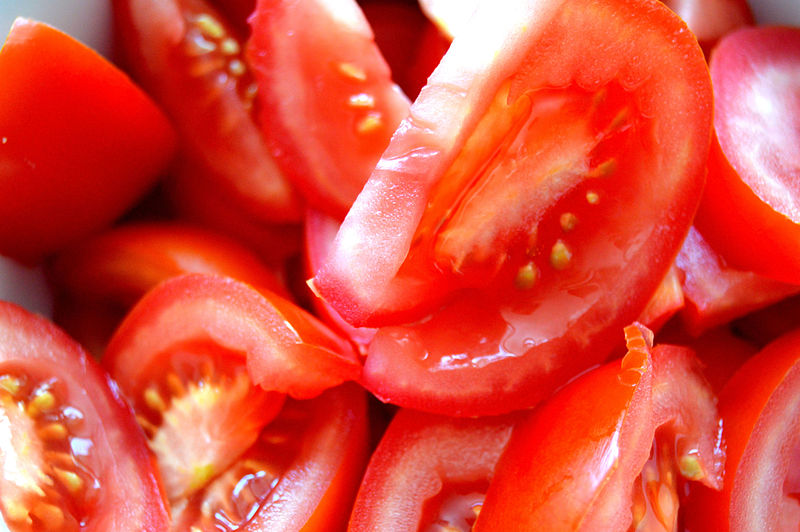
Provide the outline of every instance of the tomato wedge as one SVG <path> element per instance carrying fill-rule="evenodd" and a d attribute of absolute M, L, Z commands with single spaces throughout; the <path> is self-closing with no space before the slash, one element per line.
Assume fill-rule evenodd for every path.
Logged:
<path fill-rule="evenodd" d="M 471 527 L 482 504 L 497 462 L 510 437 L 514 423 L 520 419 L 521 415 L 510 415 L 477 419 L 461 419 L 401 409 L 394 417 L 373 454 L 358 493 L 348 528 L 349 532 L 425 530 L 465 530 Z"/>
<path fill-rule="evenodd" d="M 800 284 L 800 151 L 796 150 L 800 141 L 800 58 L 800 28 L 759 27 L 739 30 L 722 39 L 711 56 L 710 65 L 715 101 L 714 125 L 716 136 L 709 159 L 708 182 L 697 217 L 696 226 L 709 243 L 735 268 L 753 272 L 792 284 Z"/>
<path fill-rule="evenodd" d="M 111 223 L 141 198 L 166 168 L 174 154 L 175 134 L 167 119 L 148 96 L 122 72 L 98 54 L 67 35 L 43 23 L 19 18 L 14 24 L 0 52 L 0 77 L 4 89 L 0 108 L 0 253 L 29 263 L 39 261 L 45 256 Z"/>
<path fill-rule="evenodd" d="M 117 40 L 124 64 L 164 109 L 175 125 L 180 137 L 180 155 L 173 172 L 184 176 L 195 188 L 214 187 L 226 199 L 255 219 L 268 222 L 298 221 L 301 217 L 300 199 L 276 164 L 262 137 L 254 118 L 252 107 L 257 88 L 244 55 L 244 39 L 213 6 L 204 0 L 112 0 Z"/>
<path fill-rule="evenodd" d="M 796 293 L 800 292 L 800 286 L 785 283 L 767 278 L 750 271 L 743 271 L 730 267 L 726 262 L 709 244 L 694 227 L 690 231 L 674 263 L 683 275 L 682 287 L 686 302 L 681 316 L 688 330 L 696 336 L 706 330 L 743 316 L 748 313 L 767 306 Z"/>
<path fill-rule="evenodd" d="M 618 342 L 618 331 L 640 314 L 668 270 L 688 230 L 702 190 L 711 119 L 711 86 L 703 53 L 681 20 L 659 2 L 619 0 L 533 1 L 515 0 L 481 8 L 469 30 L 458 34 L 345 219 L 326 260 L 313 279 L 313 288 L 353 325 L 382 326 L 371 345 L 364 372 L 364 384 L 381 399 L 409 407 L 459 415 L 499 413 L 535 404 L 571 376 L 605 359 Z"/>
<path fill-rule="evenodd" d="M 51 530 L 74 530 L 163 531 L 169 527 L 169 517 L 149 451 L 131 412 L 105 374 L 87 355 L 82 348 L 51 323 L 10 303 L 0 302 L 0 439 L 3 451 L 0 508 L 4 527 L 16 531 Z"/>
<path fill-rule="evenodd" d="M 649 331 L 631 325 L 626 330 L 629 351 L 621 361 L 614 361 L 583 375 L 566 386 L 516 427 L 498 465 L 474 530 L 546 530 L 555 532 L 585 530 L 675 530 L 678 518 L 678 477 L 699 481 L 715 489 L 721 488 L 724 457 L 719 420 L 713 395 L 700 374 L 697 362 L 690 350 L 674 346 L 651 347 Z"/>
<path fill-rule="evenodd" d="M 794 530 L 800 525 L 800 505 L 797 498 L 800 491 L 796 473 L 800 438 L 798 428 L 800 417 L 800 331 L 795 330 L 770 344 L 742 366 L 721 391 L 719 406 L 723 419 L 727 449 L 726 472 L 724 486 L 721 492 L 702 490 L 693 493 L 692 511 L 687 515 L 687 524 L 691 530 L 745 531 L 750 530 Z"/>
<path fill-rule="evenodd" d="M 303 1 L 259 0 L 251 20 L 252 34 L 247 48 L 248 58 L 259 86 L 257 99 L 262 130 L 281 168 L 298 186 L 312 206 L 335 216 L 343 216 L 359 192 L 387 145 L 396 127 L 408 113 L 408 100 L 392 82 L 389 70 L 374 41 L 372 31 L 355 0 L 309 0 Z"/>

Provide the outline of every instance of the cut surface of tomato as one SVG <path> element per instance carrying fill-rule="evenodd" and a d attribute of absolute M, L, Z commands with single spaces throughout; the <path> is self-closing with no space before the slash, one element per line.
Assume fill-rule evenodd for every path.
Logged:
<path fill-rule="evenodd" d="M 498 413 L 534 404 L 571 376 L 604 359 L 619 342 L 617 331 L 640 314 L 667 271 L 689 227 L 702 190 L 711 118 L 711 87 L 706 64 L 695 39 L 676 15 L 657 2 L 548 2 L 505 1 L 501 10 L 490 7 L 475 17 L 471 30 L 459 34 L 424 88 L 343 223 L 326 260 L 312 281 L 317 292 L 354 326 L 380 326 L 367 357 L 363 381 L 380 399 L 409 407 L 465 415 Z"/>
<path fill-rule="evenodd" d="M 514 424 L 522 416 L 514 415 L 476 419 L 460 419 L 402 409 L 394 417 L 371 458 L 353 509 L 348 530 L 352 532 L 377 530 L 390 531 L 423 530 L 469 530 L 480 509 L 497 461 L 508 441 Z"/>
<path fill-rule="evenodd" d="M 800 142 L 800 48 L 800 28 L 758 27 L 739 30 L 723 38 L 711 54 L 710 66 L 714 89 L 715 106 L 714 123 L 715 135 L 708 166 L 708 181 L 695 224 L 707 241 L 735 268 L 753 272 L 789 283 L 800 284 L 800 154 L 797 147 Z"/>
<path fill-rule="evenodd" d="M 243 38 L 212 5 L 204 0 L 113 0 L 117 39 L 124 64 L 164 109 L 175 125 L 179 135 L 180 153 L 173 171 L 184 176 L 192 187 L 214 187 L 226 199 L 255 219 L 271 222 L 297 221 L 300 217 L 300 199 L 274 161 L 255 122 L 252 107 L 258 89 L 244 55 Z"/>
<path fill-rule="evenodd" d="M 0 52 L 0 77 L 3 81 L 3 96 L 0 111 L 0 253 L 27 262 L 34 262 L 72 242 L 102 228 L 124 213 L 151 187 L 173 157 L 175 146 L 175 133 L 166 118 L 149 97 L 122 72 L 98 54 L 67 35 L 45 24 L 18 18 Z"/>
<path fill-rule="evenodd" d="M 164 531 L 169 525 L 169 517 L 150 454 L 132 413 L 106 375 L 88 356 L 82 348 L 51 323 L 10 303 L 0 302 L 0 439 L 3 451 L 0 508 L 4 527 L 14 532 L 42 530 L 97 530 Z"/>
<path fill-rule="evenodd" d="M 550 531 L 601 530 L 675 530 L 678 512 L 678 477 L 699 481 L 717 489 L 721 488 L 724 456 L 719 419 L 713 395 L 700 374 L 697 362 L 690 350 L 674 346 L 650 346 L 652 339 L 647 330 L 630 325 L 626 330 L 628 352 L 621 361 L 614 361 L 588 372 L 567 385 L 517 426 L 499 462 L 474 530 L 546 530 Z"/>
<path fill-rule="evenodd" d="M 392 81 L 387 65 L 374 42 L 372 31 L 355 0 L 309 0 L 305 1 L 259 0 L 251 20 L 252 33 L 248 46 L 248 58 L 259 86 L 257 97 L 260 123 L 265 136 L 282 169 L 298 186 L 312 206 L 335 216 L 343 216 L 363 186 L 400 121 L 408 114 L 408 100 Z"/>

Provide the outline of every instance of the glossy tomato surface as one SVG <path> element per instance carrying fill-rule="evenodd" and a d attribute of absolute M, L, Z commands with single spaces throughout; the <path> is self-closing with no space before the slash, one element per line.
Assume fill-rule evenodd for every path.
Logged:
<path fill-rule="evenodd" d="M 131 411 L 107 376 L 87 355 L 80 346 L 49 322 L 10 303 L 0 302 L 0 439 L 2 443 L 2 518 L 4 525 L 16 531 L 39 530 L 98 530 L 163 531 L 169 526 L 169 517 L 148 449 Z"/>
<path fill-rule="evenodd" d="M 165 169 L 174 153 L 175 139 L 172 127 L 150 98 L 121 71 L 97 53 L 53 27 L 27 19 L 18 19 L 0 52 L 0 76 L 3 80 L 3 95 L 0 106 L 0 253 L 27 262 L 34 262 L 111 223 L 141 198 Z"/>
<path fill-rule="evenodd" d="M 342 225 L 327 259 L 312 282 L 317 292 L 353 325 L 381 326 L 369 349 L 364 374 L 365 385 L 382 400 L 421 409 L 461 415 L 496 413 L 534 404 L 567 378 L 606 357 L 621 341 L 619 330 L 639 315 L 664 276 L 688 229 L 702 188 L 711 116 L 710 79 L 697 42 L 674 14 L 659 3 L 612 1 L 570 4 L 553 0 L 539 3 L 511 2 L 500 13 L 487 6 L 470 31 L 459 34 L 423 90 Z"/>
<path fill-rule="evenodd" d="M 708 181 L 696 222 L 697 227 L 710 244 L 735 267 L 794 284 L 800 283 L 800 252 L 797 244 L 800 239 L 800 152 L 796 149 L 800 138 L 800 60 L 800 28 L 778 27 L 758 27 L 737 31 L 721 41 L 712 54 L 710 64 L 715 94 L 715 110 L 714 125 L 716 138 L 711 151 Z"/>

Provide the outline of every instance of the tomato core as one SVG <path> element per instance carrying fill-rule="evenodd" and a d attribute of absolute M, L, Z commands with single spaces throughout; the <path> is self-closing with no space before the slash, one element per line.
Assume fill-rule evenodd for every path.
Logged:
<path fill-rule="evenodd" d="M 83 421 L 83 414 L 76 408 L 69 406 L 64 385 L 57 379 L 38 380 L 22 373 L 6 373 L 0 377 L 0 447 L 4 456 L 0 486 L 0 504 L 5 526 L 13 532 L 40 530 L 56 531 L 77 530 L 82 527 L 102 487 L 99 481 L 91 472 L 92 446 Z"/>
<path fill-rule="evenodd" d="M 240 364 L 214 345 L 198 342 L 174 349 L 162 364 L 154 364 L 134 400 L 138 421 L 145 431 L 151 448 L 157 457 L 167 496 L 173 503 L 191 496 L 229 468 L 243 452 L 255 442 L 262 427 L 276 415 L 282 403 L 282 396 L 253 385 L 247 372 L 243 356 Z M 186 437 L 189 430 L 193 431 L 192 437 Z"/>

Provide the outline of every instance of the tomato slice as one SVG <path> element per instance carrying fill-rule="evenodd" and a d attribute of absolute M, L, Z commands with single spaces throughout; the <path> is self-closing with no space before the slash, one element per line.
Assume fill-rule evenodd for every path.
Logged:
<path fill-rule="evenodd" d="M 3 450 L 0 510 L 4 527 L 13 531 L 90 529 L 95 530 L 163 531 L 169 527 L 169 517 L 147 446 L 131 412 L 105 374 L 86 354 L 81 347 L 51 323 L 10 303 L 0 302 L 0 438 Z"/>
<path fill-rule="evenodd" d="M 695 225 L 710 244 L 735 268 L 753 272 L 789 283 L 800 284 L 800 155 L 797 148 L 800 143 L 800 131 L 797 126 L 800 116 L 800 28 L 759 27 L 739 30 L 722 39 L 711 56 L 710 66 L 715 98 L 714 126 L 716 133 L 709 160 L 708 182 Z"/>
<path fill-rule="evenodd" d="M 408 112 L 408 100 L 392 82 L 388 68 L 373 40 L 373 34 L 362 12 L 354 0 L 312 0 L 302 1 L 260 0 L 251 19 L 252 34 L 248 46 L 248 57 L 259 85 L 257 99 L 262 130 L 283 171 L 297 184 L 313 207 L 337 216 L 343 216 L 369 176 L 395 129 Z"/>
<path fill-rule="evenodd" d="M 701 49 L 680 20 L 663 5 L 619 0 L 581 3 L 552 0 L 543 3 L 505 2 L 502 9 L 484 7 L 471 30 L 458 34 L 344 221 L 328 257 L 312 281 L 317 292 L 354 326 L 382 326 L 370 348 L 363 381 L 379 398 L 409 407 L 465 415 L 498 413 L 535 404 L 568 378 L 605 358 L 617 343 L 618 331 L 642 312 L 673 260 L 690 225 L 702 189 L 711 115 L 711 85 Z"/>
<path fill-rule="evenodd" d="M 688 330 L 696 336 L 706 330 L 725 323 L 748 313 L 767 306 L 800 291 L 800 286 L 793 285 L 770 279 L 749 271 L 743 271 L 730 267 L 694 227 L 690 231 L 675 261 L 676 266 L 682 273 L 682 286 L 686 304 L 681 316 Z"/>
<path fill-rule="evenodd" d="M 727 445 L 726 475 L 722 492 L 699 490 L 692 493 L 694 511 L 687 515 L 687 525 L 693 530 L 743 531 L 748 530 L 792 530 L 800 526 L 800 504 L 797 497 L 800 490 L 796 474 L 800 445 L 798 421 L 800 417 L 800 331 L 795 330 L 770 344 L 742 366 L 726 385 L 720 395 L 719 403 Z"/>
<path fill-rule="evenodd" d="M 214 186 L 229 201 L 255 219 L 271 222 L 298 221 L 301 215 L 299 198 L 274 161 L 255 122 L 252 109 L 257 86 L 243 53 L 243 38 L 206 0 L 114 0 L 113 5 L 119 48 L 126 66 L 168 113 L 179 133 L 181 144 L 180 156 L 173 172 L 186 175 L 194 187 Z"/>
<path fill-rule="evenodd" d="M 721 488 L 724 457 L 719 420 L 713 395 L 700 374 L 697 362 L 690 350 L 674 346 L 651 347 L 649 331 L 631 325 L 626 330 L 629 351 L 621 361 L 611 362 L 574 380 L 516 426 L 506 449 L 499 461 L 474 530 L 546 530 L 550 531 L 601 530 L 675 530 L 678 512 L 677 480 L 679 475 L 717 489 Z"/>
<path fill-rule="evenodd" d="M 475 521 L 497 462 L 510 437 L 514 423 L 520 419 L 519 414 L 477 419 L 460 419 L 402 409 L 397 412 L 372 455 L 354 505 L 348 530 L 352 532 L 383 530 L 468 530 Z"/>
<path fill-rule="evenodd" d="M 156 284 L 169 278 L 188 273 L 202 273 L 228 276 L 249 284 L 257 289 L 287 297 L 288 292 L 276 275 L 251 251 L 237 242 L 217 233 L 185 224 L 172 222 L 142 222 L 120 226 L 108 230 L 68 248 L 56 256 L 49 266 L 49 276 L 59 295 L 56 311 L 56 321 L 93 353 L 102 354 L 106 342 L 131 306 Z M 105 323 L 105 331 L 97 325 Z"/>
<path fill-rule="evenodd" d="M 18 18 L 0 52 L 0 76 L 3 86 L 3 97 L 0 106 L 0 199 L 0 253 L 27 262 L 34 262 L 76 240 L 102 228 L 123 214 L 152 186 L 174 154 L 175 134 L 166 118 L 150 99 L 122 72 L 95 52 L 63 33 L 43 23 Z"/>

